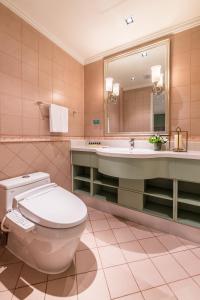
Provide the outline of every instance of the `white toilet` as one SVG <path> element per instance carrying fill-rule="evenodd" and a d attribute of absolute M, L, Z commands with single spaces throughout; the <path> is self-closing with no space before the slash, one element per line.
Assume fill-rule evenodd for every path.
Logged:
<path fill-rule="evenodd" d="M 12 253 L 30 266 L 42 272 L 53 274 L 59 273 L 64 271 L 71 265 L 74 255 L 79 243 L 81 235 L 85 227 L 87 216 L 87 208 L 83 202 L 75 195 L 60 187 L 54 183 L 50 183 L 50 176 L 46 173 L 39 172 L 6 180 L 0 181 L 0 213 L 1 229 L 4 231 L 9 231 L 7 247 Z"/>

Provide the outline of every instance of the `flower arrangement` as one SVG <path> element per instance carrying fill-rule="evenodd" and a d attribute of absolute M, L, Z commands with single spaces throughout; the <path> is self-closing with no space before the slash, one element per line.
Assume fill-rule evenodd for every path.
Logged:
<path fill-rule="evenodd" d="M 168 139 L 167 138 L 162 136 L 158 134 L 156 134 L 152 136 L 149 139 L 149 143 L 154 144 L 154 150 L 158 151 L 162 149 L 161 148 L 162 144 L 163 144 L 167 143 Z"/>

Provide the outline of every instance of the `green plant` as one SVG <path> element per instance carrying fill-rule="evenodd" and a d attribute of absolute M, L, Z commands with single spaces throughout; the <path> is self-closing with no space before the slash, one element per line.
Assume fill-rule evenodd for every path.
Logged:
<path fill-rule="evenodd" d="M 167 143 L 167 141 L 168 141 L 166 137 L 161 136 L 158 134 L 156 135 L 154 135 L 149 138 L 149 143 L 154 144 L 160 143 L 163 144 Z"/>

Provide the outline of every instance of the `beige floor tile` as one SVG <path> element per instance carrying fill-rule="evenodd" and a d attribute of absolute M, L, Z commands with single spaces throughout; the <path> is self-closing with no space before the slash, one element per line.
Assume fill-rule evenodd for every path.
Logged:
<path fill-rule="evenodd" d="M 182 243 L 181 242 L 178 238 L 172 235 L 165 235 L 161 236 L 158 236 L 159 241 L 165 246 L 170 253 L 172 253 L 182 251 L 188 249 L 185 247 L 187 246 Z"/>
<path fill-rule="evenodd" d="M 84 230 L 84 233 L 89 233 L 93 231 L 92 228 L 91 223 L 92 222 L 88 221 L 86 222 L 86 226 Z"/>
<path fill-rule="evenodd" d="M 96 270 L 101 268 L 101 262 L 99 256 L 98 250 L 96 249 L 87 249 L 89 250 L 78 251 L 76 254 L 76 268 L 77 274 Z"/>
<path fill-rule="evenodd" d="M 141 225 L 137 225 L 135 226 L 131 226 L 129 227 L 136 238 L 137 239 L 142 239 L 149 238 L 154 236 L 152 232 L 151 233 L 150 229 Z"/>
<path fill-rule="evenodd" d="M 133 234 L 130 229 L 125 227 L 126 228 L 119 228 L 113 229 L 113 232 L 118 243 L 128 242 L 131 241 L 136 240 L 135 236 Z"/>
<path fill-rule="evenodd" d="M 110 229 L 108 222 L 105 218 L 104 220 L 99 220 L 91 221 L 92 228 L 94 232 L 106 230 Z"/>
<path fill-rule="evenodd" d="M 190 278 L 172 283 L 169 284 L 169 285 L 175 294 L 178 299 L 183 300 L 199 300 L 200 296 L 200 287 Z"/>
<path fill-rule="evenodd" d="M 145 300 L 175 300 L 177 299 L 170 289 L 167 285 L 163 285 L 161 286 L 147 290 L 142 292 L 143 295 Z"/>
<path fill-rule="evenodd" d="M 110 300 L 110 297 L 103 270 L 97 270 L 99 271 L 95 271 L 87 273 L 77 275 L 78 295 L 78 300 L 94 300 L 92 299 L 99 300 Z"/>
<path fill-rule="evenodd" d="M 167 283 L 183 279 L 188 277 L 187 273 L 185 271 L 176 261 L 171 255 L 163 255 L 163 256 L 151 258 L 156 267 L 159 271 Z"/>
<path fill-rule="evenodd" d="M 40 284 L 29 286 L 19 288 L 15 290 L 14 295 L 12 299 L 13 300 L 44 300 L 46 287 L 46 283 L 40 283 Z"/>
<path fill-rule="evenodd" d="M 174 252 L 173 256 L 178 262 L 186 271 L 191 276 L 199 275 L 200 273 L 200 258 L 199 258 L 189 250 L 181 252 L 175 253 Z"/>
<path fill-rule="evenodd" d="M 96 247 L 96 243 L 95 238 L 93 234 L 94 233 L 84 233 L 86 234 L 82 234 L 80 242 L 77 250 L 82 250 L 90 248 L 94 248 Z"/>
<path fill-rule="evenodd" d="M 3 291 L 5 292 L 0 292 L 0 299 L 3 300 L 11 300 L 13 296 L 13 291 Z"/>
<path fill-rule="evenodd" d="M 139 261 L 140 260 L 147 259 L 148 257 L 144 250 L 143 249 L 138 241 L 130 241 L 132 242 L 122 243 L 121 242 L 120 247 L 127 262 Z"/>
<path fill-rule="evenodd" d="M 117 265 L 126 263 L 126 262 L 124 258 L 121 250 L 119 246 L 117 245 L 109 245 L 111 246 L 107 246 L 98 248 L 100 257 L 102 264 L 103 268 L 109 267 Z"/>
<path fill-rule="evenodd" d="M 98 211 L 94 212 L 90 212 L 89 215 L 89 219 L 92 221 L 97 220 L 101 220 L 106 218 L 104 214 L 105 213 L 99 212 L 101 211 Z"/>
<path fill-rule="evenodd" d="M 121 265 L 109 268 L 104 269 L 106 279 L 108 286 L 110 292 L 111 298 L 115 298 L 127 295 L 133 293 L 138 292 L 139 290 L 135 280 L 127 264 L 123 265 Z"/>
<path fill-rule="evenodd" d="M 132 294 L 122 297 L 115 299 L 116 300 L 144 300 L 144 299 L 141 293 L 136 293 Z"/>
<path fill-rule="evenodd" d="M 50 281 L 47 284 L 47 288 L 46 293 L 45 300 L 58 300 L 62 299 L 73 300 L 77 300 L 77 289 L 76 280 L 75 276 L 70 276 L 68 277 Z"/>
<path fill-rule="evenodd" d="M 22 287 L 28 285 L 40 283 L 47 281 L 47 275 L 36 270 L 30 267 L 25 264 L 24 264 L 22 268 L 22 270 L 19 278 L 17 284 L 17 288 L 20 287 Z"/>
<path fill-rule="evenodd" d="M 112 230 L 107 230 L 103 231 L 95 232 L 94 234 L 96 242 L 96 243 L 98 247 L 105 246 L 113 244 L 116 244 L 117 242 L 117 241 L 114 235 Z"/>
<path fill-rule="evenodd" d="M 140 239 L 140 243 L 143 248 L 149 257 L 160 256 L 168 253 L 167 249 L 164 247 L 158 239 L 154 237 L 155 238 L 149 238 L 141 240 Z"/>
<path fill-rule="evenodd" d="M 141 290 L 144 290 L 159 286 L 164 284 L 165 283 L 161 276 L 149 258 L 148 260 L 146 260 L 135 262 L 129 263 L 129 265 L 133 274 L 134 278 L 135 278 L 138 285 Z"/>
<path fill-rule="evenodd" d="M 127 227 L 127 225 L 124 219 L 123 219 L 119 217 L 112 217 L 107 219 L 109 224 L 110 228 L 115 229 L 120 228 Z"/>
<path fill-rule="evenodd" d="M 15 288 L 16 285 L 22 268 L 22 263 L 17 263 L 13 264 L 10 264 L 6 266 L 1 266 L 0 269 L 0 291 L 4 291 L 6 290 Z"/>

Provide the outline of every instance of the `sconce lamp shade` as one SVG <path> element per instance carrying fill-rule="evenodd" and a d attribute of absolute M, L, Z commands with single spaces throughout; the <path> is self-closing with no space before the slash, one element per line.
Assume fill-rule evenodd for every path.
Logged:
<path fill-rule="evenodd" d="M 107 77 L 105 80 L 105 86 L 106 92 L 112 92 L 113 90 L 113 78 L 111 77 Z"/>
<path fill-rule="evenodd" d="M 161 75 L 161 65 L 156 65 L 151 67 L 152 79 L 152 83 L 159 82 Z"/>
<path fill-rule="evenodd" d="M 119 96 L 119 93 L 120 87 L 119 83 L 114 83 L 113 86 L 113 93 L 115 96 Z"/>

